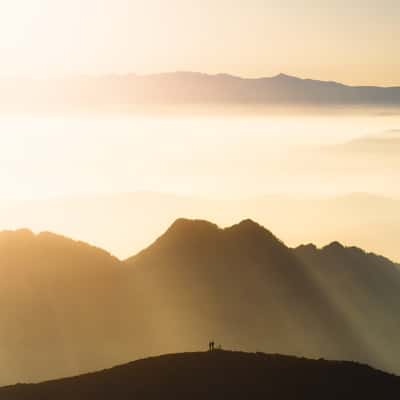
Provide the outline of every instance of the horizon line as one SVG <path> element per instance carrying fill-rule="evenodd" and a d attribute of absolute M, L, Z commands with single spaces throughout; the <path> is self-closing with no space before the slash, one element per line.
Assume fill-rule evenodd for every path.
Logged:
<path fill-rule="evenodd" d="M 122 78 L 128 78 L 130 77 L 141 78 L 174 75 L 194 75 L 212 78 L 224 77 L 232 79 L 248 81 L 255 81 L 279 79 L 289 79 L 301 81 L 317 82 L 324 84 L 334 84 L 346 87 L 361 88 L 365 88 L 400 89 L 400 83 L 395 85 L 360 84 L 350 84 L 342 82 L 338 80 L 333 80 L 319 79 L 288 74 L 281 72 L 271 76 L 265 75 L 251 77 L 247 77 L 242 75 L 223 72 L 210 73 L 192 70 L 186 70 L 175 70 L 145 73 L 127 72 L 107 72 L 99 74 L 93 73 L 79 73 L 57 74 L 45 76 L 11 75 L 0 75 L 0 81 L 13 80 L 22 80 L 49 82 L 54 81 L 74 79 L 89 79 Z"/>

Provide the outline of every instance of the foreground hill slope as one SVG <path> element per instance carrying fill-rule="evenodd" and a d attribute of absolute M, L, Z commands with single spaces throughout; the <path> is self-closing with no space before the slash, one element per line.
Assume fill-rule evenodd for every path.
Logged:
<path fill-rule="evenodd" d="M 267 398 L 284 400 L 289 399 L 358 399 L 395 398 L 400 395 L 400 378 L 373 369 L 364 365 L 347 362 L 302 359 L 275 355 L 241 353 L 237 352 L 213 351 L 215 352 L 177 354 L 145 359 L 96 373 L 33 385 L 19 385 L 0 389 L 0 398 L 10 400 L 83 400 L 168 399 L 263 399 Z"/>

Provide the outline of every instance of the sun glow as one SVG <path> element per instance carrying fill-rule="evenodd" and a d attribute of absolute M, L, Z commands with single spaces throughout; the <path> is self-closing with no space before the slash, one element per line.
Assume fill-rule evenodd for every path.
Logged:
<path fill-rule="evenodd" d="M 1 55 L 0 76 L 19 75 L 47 76 L 76 74 L 147 73 L 180 70 L 190 70 L 214 73 L 223 72 L 244 76 L 271 76 L 281 72 L 299 76 L 361 84 L 397 85 L 399 58 L 397 49 L 399 32 L 397 3 L 390 0 L 368 0 L 360 6 L 348 7 L 344 2 L 341 6 L 323 5 L 309 8 L 306 14 L 303 0 L 287 0 L 282 2 L 251 0 L 246 8 L 239 3 L 226 0 L 183 1 L 179 0 L 111 0 L 0 0 L 0 43 Z M 387 15 L 373 11 L 388 7 Z M 370 36 L 374 38 L 376 46 L 364 39 Z M 315 29 L 324 34 L 315 36 Z M 341 30 L 336 30 L 339 22 Z M 364 63 L 369 68 L 361 68 Z M 252 29 L 248 29 L 250 20 Z M 342 67 L 346 59 L 346 68 Z"/>

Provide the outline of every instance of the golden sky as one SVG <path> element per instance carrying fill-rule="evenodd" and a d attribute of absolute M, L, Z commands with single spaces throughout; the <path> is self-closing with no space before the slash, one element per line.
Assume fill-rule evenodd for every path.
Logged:
<path fill-rule="evenodd" d="M 249 77 L 274 75 L 280 72 L 305 77 L 340 81 L 351 84 L 400 85 L 400 48 L 400 6 L 397 0 L 355 0 L 351 2 L 342 0 L 247 0 L 98 0 L 0 0 L 0 42 L 1 56 L 0 75 L 31 75 L 44 77 L 56 75 L 122 73 L 132 72 L 141 73 L 182 70 L 190 70 L 213 73 L 224 72 Z"/>

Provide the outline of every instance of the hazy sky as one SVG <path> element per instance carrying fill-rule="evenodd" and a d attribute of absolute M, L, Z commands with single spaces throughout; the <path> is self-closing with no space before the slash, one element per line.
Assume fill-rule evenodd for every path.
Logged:
<path fill-rule="evenodd" d="M 144 73 L 177 70 L 193 70 L 205 72 L 224 72 L 246 76 L 274 75 L 280 72 L 307 77 L 337 80 L 354 84 L 400 85 L 400 51 L 400 5 L 398 0 L 279 0 L 145 0 L 0 0 L 0 44 L 1 56 L 0 75 L 50 75 L 88 73 L 92 74 L 137 72 Z"/>

